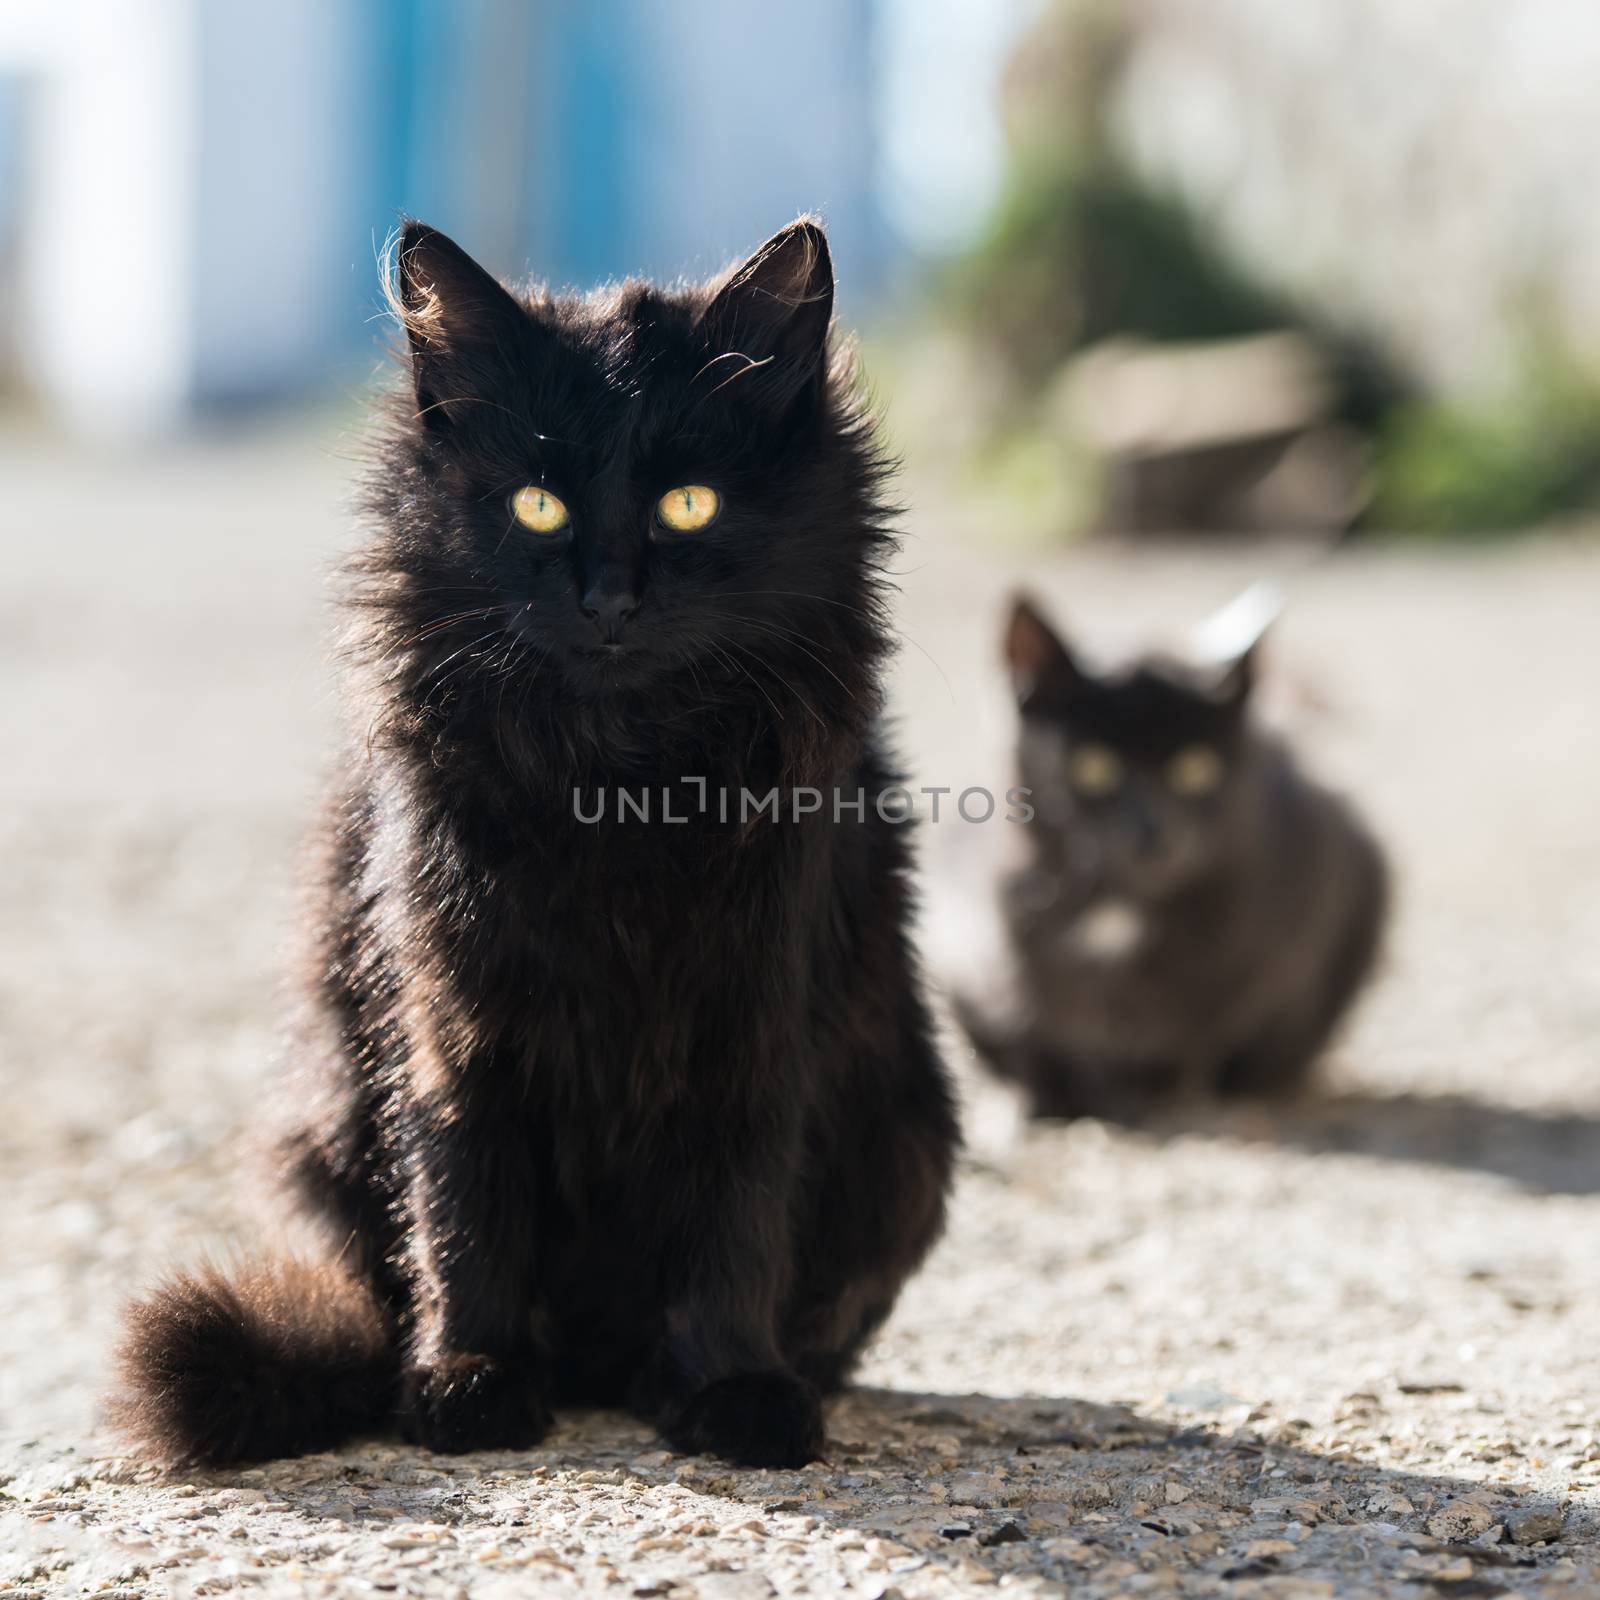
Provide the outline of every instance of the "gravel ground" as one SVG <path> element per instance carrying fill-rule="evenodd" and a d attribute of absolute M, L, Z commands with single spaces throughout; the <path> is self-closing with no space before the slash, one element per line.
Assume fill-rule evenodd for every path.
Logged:
<path fill-rule="evenodd" d="M 100 1427 L 98 1399 L 118 1300 L 165 1264 L 257 1233 L 237 1151 L 274 1051 L 274 977 L 295 843 L 331 723 L 317 579 L 342 534 L 343 463 L 300 435 L 122 461 L 77 459 L 35 439 L 0 442 L 8 580 L 0 598 L 7 762 L 0 769 L 0 1306 L 0 1596 L 613 1593 L 724 1600 L 780 1594 L 942 1596 L 1004 1588 L 1029 1596 L 1600 1595 L 1600 1073 L 1600 831 L 1594 824 L 1600 547 L 1552 540 L 1444 555 L 1367 549 L 1316 565 L 1288 552 L 1074 553 L 1031 565 L 976 555 L 976 530 L 942 525 L 907 551 L 899 700 L 918 781 L 996 784 L 1007 724 L 993 666 L 994 613 L 1005 584 L 1023 576 L 1097 637 L 1187 623 L 1264 566 L 1290 573 L 1291 609 L 1274 654 L 1275 698 L 1324 771 L 1363 794 L 1401 869 L 1401 902 L 1383 979 L 1336 1051 L 1322 1094 L 1294 1110 L 1196 1113 L 1150 1129 L 1020 1127 L 1003 1091 L 966 1081 L 971 1141 L 948 1236 L 833 1414 L 830 1462 L 799 1472 L 745 1472 L 667 1454 L 645 1429 L 614 1415 L 573 1415 L 535 1452 L 442 1460 L 384 1442 L 253 1470 L 168 1482 L 119 1455 Z M 946 957 L 973 930 L 957 889 L 976 842 L 964 829 L 928 829 L 933 944 Z"/>

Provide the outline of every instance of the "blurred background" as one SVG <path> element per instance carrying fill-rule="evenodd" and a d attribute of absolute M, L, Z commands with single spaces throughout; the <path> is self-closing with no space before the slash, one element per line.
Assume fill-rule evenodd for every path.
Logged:
<path fill-rule="evenodd" d="M 1200 1375 L 1238 1393 L 1297 1392 L 1298 1335 L 1343 1315 L 1347 1363 L 1383 1372 L 1521 1341 L 1506 1410 L 1595 1406 L 1600 1214 L 1600 739 L 1600 218 L 1591 175 L 1600 137 L 1600 9 L 1575 0 L 836 0 L 758 7 L 727 0 L 5 0 L 0 19 L 0 1158 L 9 1204 L 0 1214 L 0 1414 L 80 1419 L 114 1301 L 144 1271 L 242 1220 L 227 1152 L 275 1052 L 277 971 L 299 834 L 334 744 L 325 575 L 354 534 L 348 510 L 373 383 L 386 381 L 378 263 L 399 213 L 426 218 L 502 274 L 564 283 L 711 272 L 808 209 L 831 229 L 844 324 L 864 330 L 865 367 L 908 468 L 896 712 L 917 782 L 998 786 L 1012 732 L 996 637 L 1005 593 L 1027 583 L 1077 636 L 1112 644 L 1172 638 L 1259 576 L 1286 586 L 1264 695 L 1315 771 L 1353 792 L 1394 855 L 1401 899 L 1382 979 L 1330 1062 L 1328 1096 L 1293 1116 L 1244 1111 L 1189 1130 L 1176 1166 L 1146 1137 L 1071 1129 L 1036 1135 L 1034 1181 L 966 1211 L 883 1361 L 894 1380 L 1163 1396 Z M 942 963 L 974 948 L 956 830 L 926 830 L 931 938 Z M 1045 1194 L 1094 1212 L 1096 1244 L 1020 1219 Z M 1481 1297 L 1503 1261 L 1537 1280 L 1519 1313 Z M 1115 1332 L 1071 1289 L 1111 1275 L 1120 1287 Z M 994 1324 L 973 1347 L 966 1310 L 980 1291 Z M 1266 1207 L 1299 1266 L 1253 1230 Z M 976 1127 L 998 1103 L 970 1084 Z"/>
<path fill-rule="evenodd" d="M 13 412 L 97 441 L 130 441 L 293 405 L 349 399 L 372 369 L 377 261 L 398 214 L 418 214 L 462 239 L 497 272 L 578 285 L 629 273 L 668 277 L 712 271 L 799 209 L 821 210 L 833 232 L 847 318 L 916 345 L 941 335 L 964 403 L 915 420 L 1019 497 L 1058 535 L 1079 527 L 1340 530 L 1355 523 L 1448 534 L 1505 528 L 1589 508 L 1600 477 L 1599 225 L 1587 200 L 1600 24 L 1578 0 L 1375 1 L 1110 0 L 824 0 L 751 19 L 733 0 L 331 0 L 287 0 L 266 14 L 189 0 L 12 0 L 0 16 L 0 388 Z"/>

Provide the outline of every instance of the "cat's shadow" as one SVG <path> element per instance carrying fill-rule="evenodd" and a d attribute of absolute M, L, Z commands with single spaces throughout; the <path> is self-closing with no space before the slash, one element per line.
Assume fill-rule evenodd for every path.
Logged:
<path fill-rule="evenodd" d="M 1104 1564 L 1128 1560 L 1179 1564 L 1225 1580 L 1403 1564 L 1438 1548 L 1440 1528 L 1471 1528 L 1528 1502 L 1522 1486 L 1497 1483 L 1491 1507 L 1471 1481 L 1394 1469 L 1293 1443 L 1298 1423 L 1259 1433 L 1246 1422 L 1246 1401 L 1220 1394 L 1185 1399 L 1214 1409 L 1186 1424 L 1072 1397 L 917 1393 L 865 1387 L 847 1394 L 830 1409 L 830 1460 L 800 1471 L 741 1470 L 712 1459 L 670 1456 L 649 1428 L 612 1412 L 565 1412 L 551 1438 L 535 1451 L 443 1458 L 378 1442 L 242 1475 L 308 1519 L 307 1537 L 331 1519 L 388 1546 L 402 1521 L 442 1526 L 457 1542 L 476 1541 L 486 1577 L 505 1561 L 565 1563 L 571 1582 L 603 1544 L 621 1545 L 616 1574 L 641 1594 L 668 1594 L 716 1572 L 769 1572 L 823 1539 L 834 1547 L 818 1556 L 887 1586 L 925 1567 L 961 1567 L 973 1557 L 994 1576 L 1039 1574 L 1074 1588 Z M 1476 1571 L 1543 1565 L 1571 1548 L 1538 1551 L 1485 1540 L 1464 1553 Z M 1493 1583 L 1452 1593 L 1500 1592 Z M 1349 1399 L 1380 1408 L 1378 1395 Z"/>
<path fill-rule="evenodd" d="M 1581 1196 L 1600 1194 L 1600 1118 L 1579 1113 L 1542 1113 L 1489 1104 L 1457 1094 L 1388 1096 L 1372 1092 L 1329 1090 L 1286 1101 L 1225 1101 L 1177 1105 L 1116 1121 L 1156 1140 L 1195 1135 L 1283 1145 L 1313 1153 L 1351 1153 L 1388 1160 L 1450 1167 L 1497 1176 L 1532 1194 Z"/>

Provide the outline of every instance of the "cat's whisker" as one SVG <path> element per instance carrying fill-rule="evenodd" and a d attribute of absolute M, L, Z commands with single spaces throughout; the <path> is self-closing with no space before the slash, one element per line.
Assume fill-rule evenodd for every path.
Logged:
<path fill-rule="evenodd" d="M 408 637 L 397 642 L 382 658 L 387 661 L 401 652 L 465 622 L 480 620 L 509 608 L 505 603 L 464 612 L 433 620 Z"/>
<path fill-rule="evenodd" d="M 462 405 L 482 405 L 501 412 L 505 415 L 515 418 L 517 414 L 506 406 L 483 397 L 462 395 L 440 399 L 411 413 L 416 421 L 420 421 L 432 412 Z"/>
<path fill-rule="evenodd" d="M 427 624 L 408 640 L 408 644 L 423 641 L 464 622 L 485 618 L 511 608 L 506 604 L 497 604 L 437 619 Z"/>
<path fill-rule="evenodd" d="M 486 632 L 455 651 L 427 672 L 425 678 L 437 687 L 437 674 L 466 652 L 497 636 L 503 630 L 497 627 Z"/>
<path fill-rule="evenodd" d="M 540 672 L 553 646 L 546 646 L 534 662 L 532 668 L 525 676 L 522 690 L 512 720 L 520 725 Z"/>
<path fill-rule="evenodd" d="M 811 638 L 798 629 L 786 627 L 782 624 L 765 617 L 756 617 L 740 612 L 731 612 L 719 609 L 717 614 L 729 620 L 746 623 L 800 642 L 811 644 L 817 648 L 831 654 L 831 650 L 819 640 Z"/>
<path fill-rule="evenodd" d="M 743 675 L 758 691 L 771 709 L 775 718 L 781 723 L 784 719 L 781 711 L 764 686 L 751 670 L 721 647 L 721 644 L 708 638 L 705 643 L 716 655 L 736 672 Z"/>
<path fill-rule="evenodd" d="M 780 638 L 806 655 L 828 674 L 851 699 L 856 699 L 855 692 L 827 665 L 811 646 L 804 636 L 795 631 L 739 614 L 719 612 L 718 615 L 729 621 L 733 621 L 773 637 Z"/>
<path fill-rule="evenodd" d="M 405 589 L 406 598 L 416 598 L 441 594 L 457 594 L 487 600 L 493 591 L 482 584 L 469 586 L 463 584 L 412 586 L 408 584 Z"/>
<path fill-rule="evenodd" d="M 811 592 L 782 589 L 724 591 L 726 596 L 732 598 L 759 597 L 774 597 L 797 598 L 843 609 L 873 624 L 879 620 L 872 610 Z"/>
<path fill-rule="evenodd" d="M 743 361 L 748 365 L 733 376 L 740 375 L 751 366 L 766 364 L 756 362 L 748 355 L 741 351 L 732 350 L 721 353 L 711 358 L 698 369 L 690 380 L 691 388 L 703 376 L 713 368 L 726 361 L 735 360 Z"/>
<path fill-rule="evenodd" d="M 786 597 L 803 599 L 826 605 L 832 605 L 851 612 L 869 623 L 876 623 L 877 619 L 866 609 L 826 597 L 802 591 L 782 590 L 746 590 L 728 592 L 732 597 Z M 950 680 L 938 659 L 917 640 L 902 628 L 896 627 L 894 631 L 896 637 L 903 640 L 921 653 L 938 672 L 953 701 L 956 697 Z"/>
<path fill-rule="evenodd" d="M 507 521 L 500 537 L 495 546 L 494 554 L 497 559 L 517 524 L 517 518 L 514 511 L 508 510 Z"/>
<path fill-rule="evenodd" d="M 511 633 L 505 656 L 499 667 L 495 669 L 493 676 L 499 680 L 499 690 L 493 722 L 493 730 L 496 746 L 503 763 L 510 771 L 512 764 L 505 748 L 504 706 L 506 690 L 510 680 L 510 668 L 513 662 L 527 646 L 527 640 L 519 634 Z"/>
<path fill-rule="evenodd" d="M 713 396 L 740 379 L 772 363 L 776 359 L 770 356 L 758 361 L 750 360 L 747 365 L 723 380 L 707 393 L 704 399 L 708 400 Z"/>
<path fill-rule="evenodd" d="M 811 704 L 787 678 L 774 670 L 773 675 L 782 686 L 820 727 L 827 727 L 825 721 Z M 770 662 L 728 634 L 718 632 L 717 637 L 719 643 L 739 652 L 767 669 L 772 670 Z M 749 669 L 744 669 L 753 682 L 757 681 Z"/>

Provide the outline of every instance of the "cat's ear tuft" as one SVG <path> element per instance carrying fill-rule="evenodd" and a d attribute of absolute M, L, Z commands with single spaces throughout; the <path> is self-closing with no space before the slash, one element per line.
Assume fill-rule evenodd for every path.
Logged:
<path fill-rule="evenodd" d="M 1211 686 L 1211 694 L 1221 704 L 1242 708 L 1249 698 L 1257 679 L 1259 657 L 1263 643 L 1259 639 L 1221 667 Z"/>
<path fill-rule="evenodd" d="M 1004 635 L 1004 654 L 1018 703 L 1023 709 L 1043 703 L 1055 704 L 1069 699 L 1084 685 L 1085 675 L 1067 645 L 1046 620 L 1040 608 L 1027 595 L 1014 597 Z"/>
<path fill-rule="evenodd" d="M 727 365 L 739 372 L 759 364 L 781 369 L 770 377 L 796 389 L 823 367 L 833 310 L 834 280 L 828 243 L 819 223 L 803 217 L 776 233 L 728 276 L 705 311 L 702 323 L 714 342 L 724 347 Z M 734 357 L 746 357 L 747 368 L 735 367 Z M 716 381 L 724 381 L 732 374 L 724 372 Z"/>
<path fill-rule="evenodd" d="M 394 272 L 389 288 L 390 304 L 407 332 L 419 418 L 434 432 L 447 431 L 463 408 L 486 397 L 503 373 L 504 356 L 529 334 L 531 318 L 502 285 L 447 236 L 419 221 L 405 222 L 396 247 Z"/>

